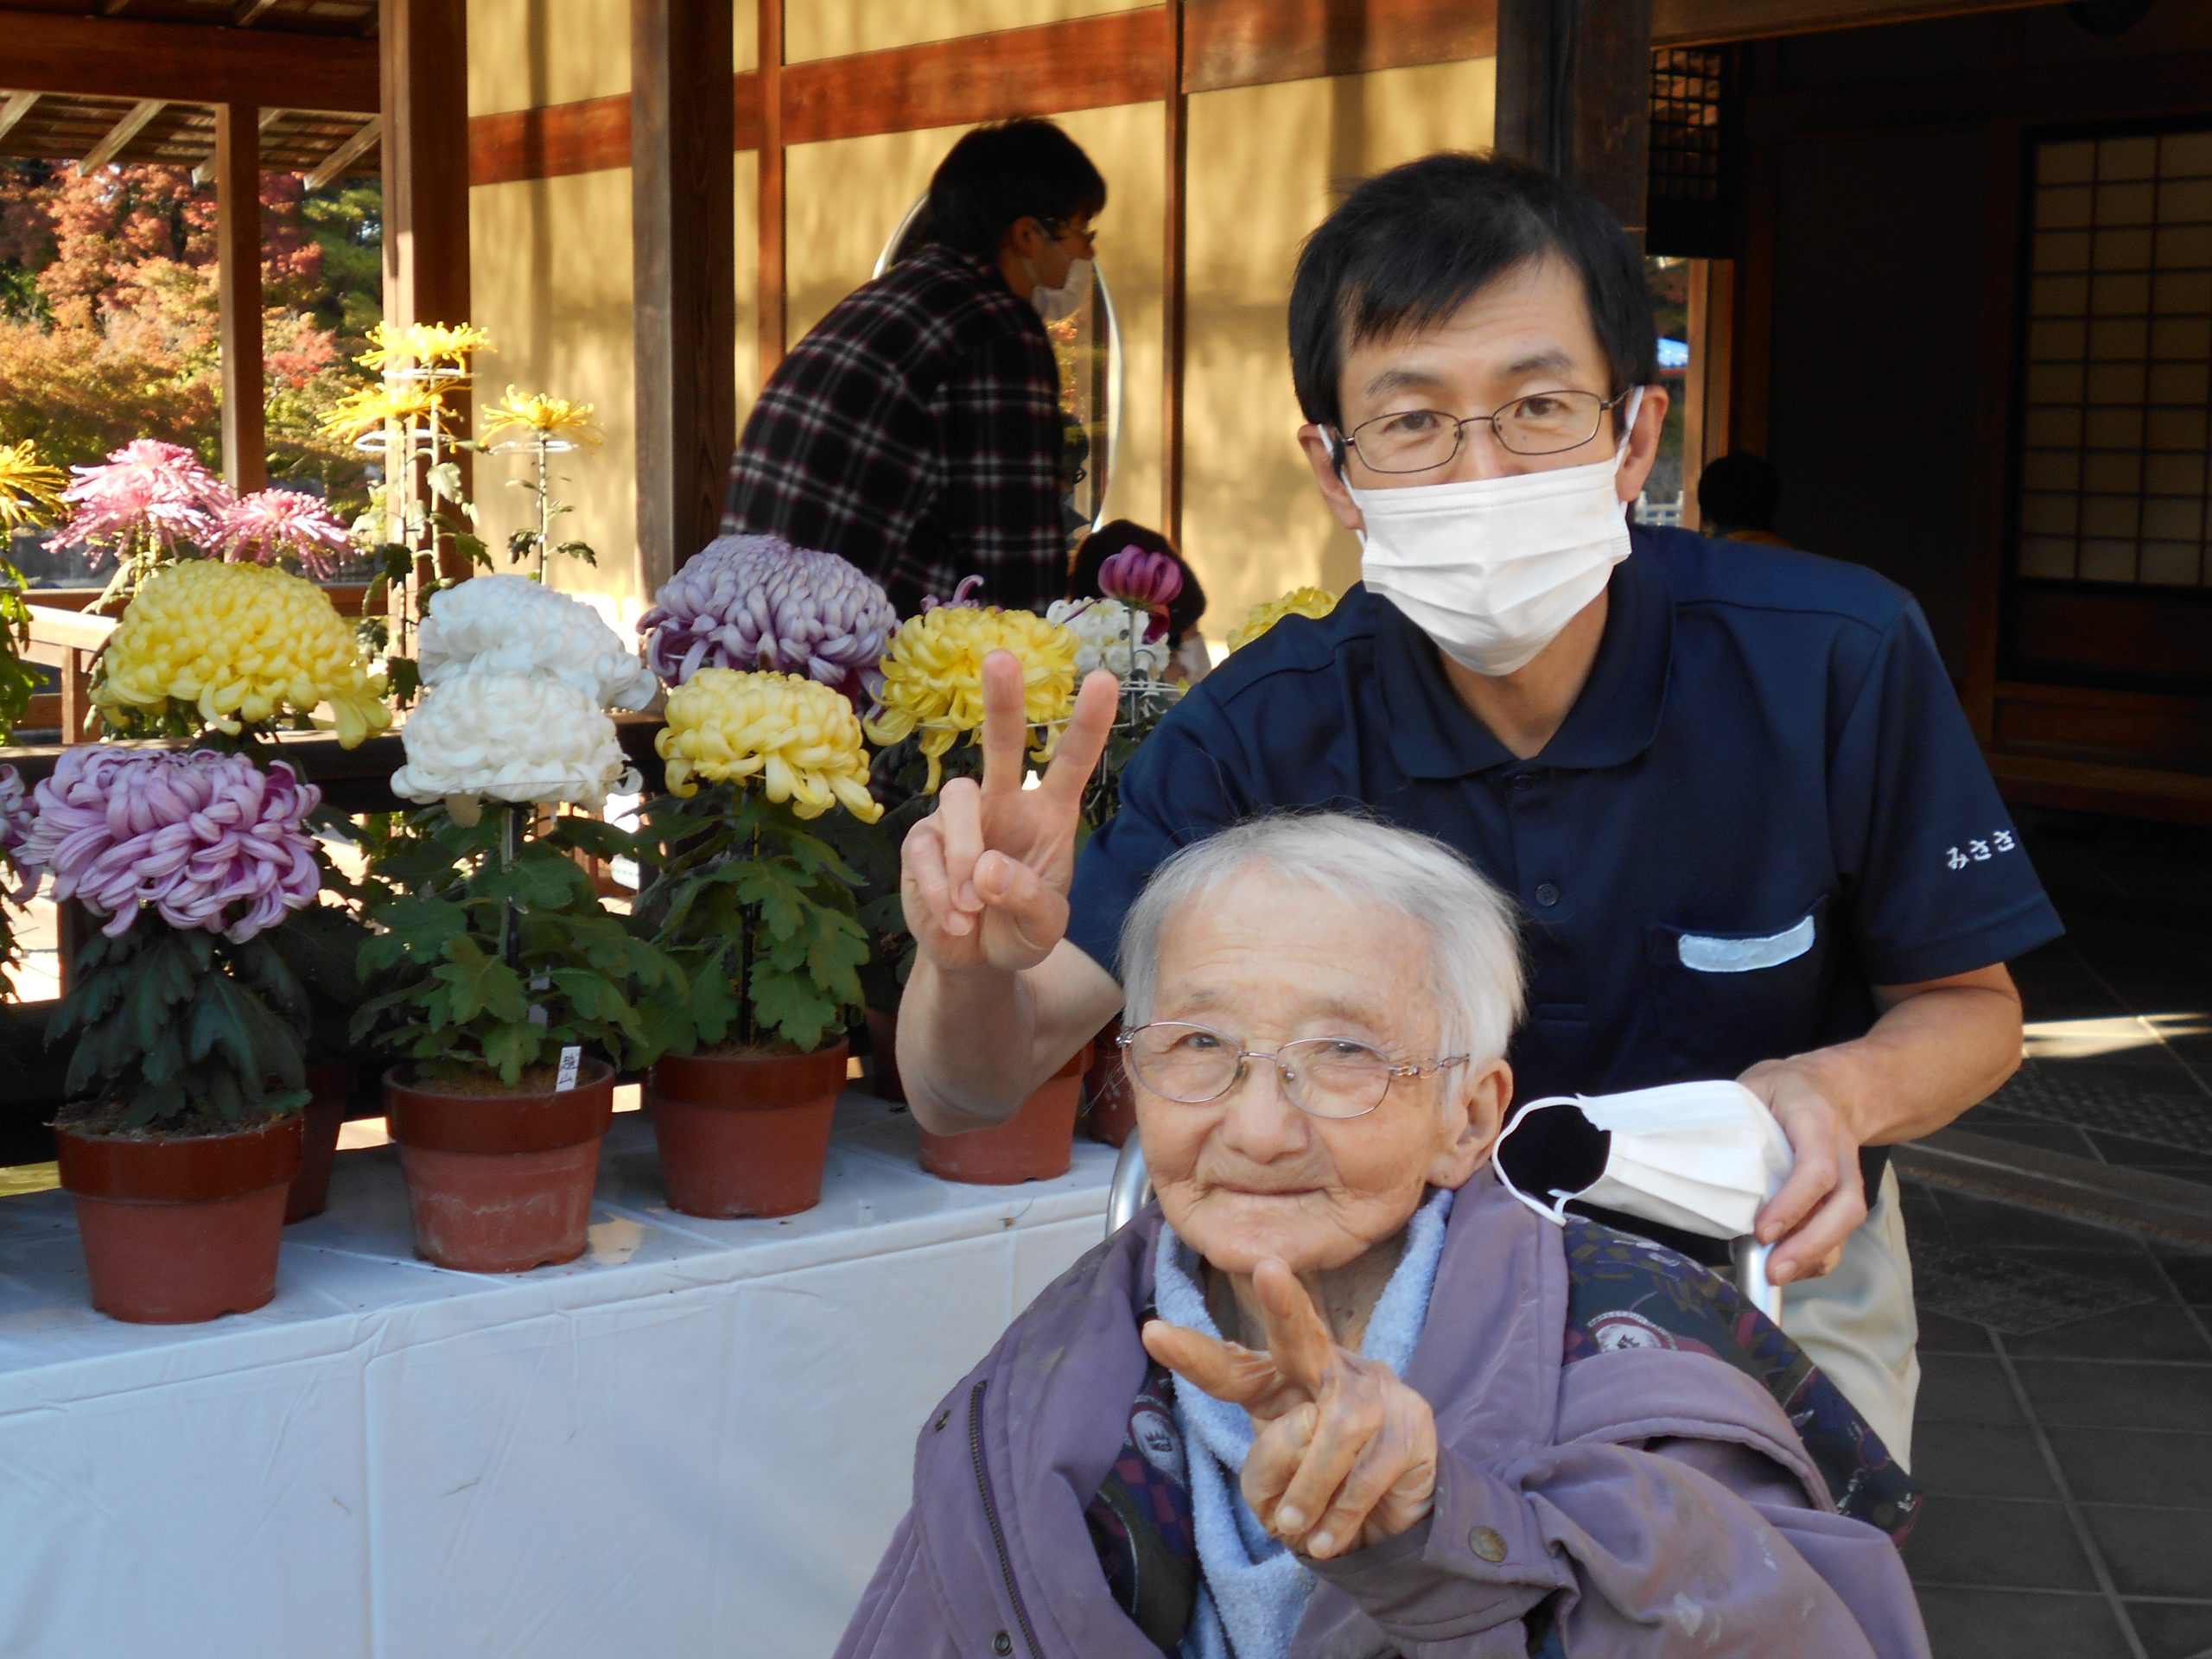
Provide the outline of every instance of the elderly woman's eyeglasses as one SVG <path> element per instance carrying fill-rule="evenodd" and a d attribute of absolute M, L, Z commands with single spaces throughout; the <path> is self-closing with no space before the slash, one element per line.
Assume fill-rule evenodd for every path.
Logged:
<path fill-rule="evenodd" d="M 1206 1103 L 1227 1095 L 1240 1083 L 1252 1060 L 1269 1061 L 1277 1068 L 1284 1096 L 1293 1106 L 1311 1116 L 1338 1120 L 1362 1116 L 1380 1107 L 1395 1079 L 1426 1077 L 1465 1063 L 1468 1056 L 1441 1058 L 1424 1065 L 1399 1063 L 1380 1048 L 1351 1039 L 1316 1038 L 1288 1042 L 1272 1053 L 1249 1050 L 1239 1039 L 1203 1026 L 1180 1022 L 1153 1022 L 1122 1031 L 1116 1039 L 1136 1082 L 1151 1093 L 1183 1104 Z"/>
<path fill-rule="evenodd" d="M 1489 414 L 1461 417 L 1434 410 L 1405 410 L 1376 416 L 1342 435 L 1343 441 L 1371 471 L 1385 474 L 1418 473 L 1442 467 L 1456 458 L 1468 425 L 1490 424 L 1499 445 L 1509 452 L 1531 457 L 1579 448 L 1596 435 L 1605 415 L 1629 394 L 1605 398 L 1592 391 L 1561 390 L 1531 394 L 1509 402 Z"/>

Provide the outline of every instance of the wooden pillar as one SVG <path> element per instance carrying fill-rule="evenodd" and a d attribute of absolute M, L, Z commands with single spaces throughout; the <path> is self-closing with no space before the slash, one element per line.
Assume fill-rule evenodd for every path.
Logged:
<path fill-rule="evenodd" d="M 1164 402 L 1162 428 L 1162 531 L 1179 550 L 1181 544 L 1184 497 L 1184 424 L 1186 356 L 1188 96 L 1185 86 L 1185 0 L 1166 0 L 1165 22 L 1168 34 L 1166 105 L 1166 171 L 1162 305 Z"/>
<path fill-rule="evenodd" d="M 653 591 L 715 534 L 735 435 L 734 297 L 730 276 L 734 257 L 734 115 L 730 85 L 733 34 L 729 0 L 632 0 L 632 123 L 637 468 L 637 540 L 645 587 Z"/>
<path fill-rule="evenodd" d="M 1641 247 L 1646 216 L 1650 63 L 1650 0 L 1498 0 L 1496 147 L 1546 167 L 1604 200 Z"/>
<path fill-rule="evenodd" d="M 469 319 L 470 286 L 466 6 L 458 0 L 381 0 L 380 23 L 383 136 L 385 315 L 400 327 L 418 322 L 458 323 Z"/>
<path fill-rule="evenodd" d="M 262 219 L 260 197 L 259 111 L 251 105 L 224 104 L 215 109 L 219 322 L 222 404 L 221 428 L 224 480 L 234 493 L 242 494 L 264 488 L 267 482 L 263 322 Z"/>
<path fill-rule="evenodd" d="M 781 75 L 785 62 L 784 0 L 757 0 L 758 41 L 757 87 L 760 101 L 758 152 L 758 282 L 759 373 L 762 385 L 779 364 L 786 348 L 785 160 Z"/>

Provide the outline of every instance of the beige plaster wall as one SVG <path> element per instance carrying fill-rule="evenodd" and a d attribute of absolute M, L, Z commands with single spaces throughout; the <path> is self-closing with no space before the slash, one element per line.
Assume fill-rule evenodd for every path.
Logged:
<path fill-rule="evenodd" d="M 634 545 L 635 439 L 631 267 L 631 174 L 625 168 L 556 179 L 480 187 L 471 193 L 474 321 L 489 331 L 498 350 L 479 361 L 478 405 L 499 397 L 506 385 L 592 403 L 606 441 L 555 459 L 556 495 L 575 509 L 555 524 L 558 539 L 582 539 L 599 553 L 597 569 L 563 558 L 553 561 L 550 577 L 559 588 L 603 595 L 615 620 L 632 620 L 645 607 Z M 508 533 L 533 521 L 530 492 L 506 485 L 530 470 L 523 456 L 480 456 L 475 482 L 483 534 L 502 569 Z"/>
<path fill-rule="evenodd" d="M 785 61 L 792 62 L 874 50 L 1143 8 L 1158 0 L 787 0 L 785 23 Z"/>
<path fill-rule="evenodd" d="M 472 114 L 502 112 L 625 92 L 630 86 L 629 0 L 467 0 L 469 105 Z"/>
<path fill-rule="evenodd" d="M 1224 635 L 1251 604 L 1313 582 L 1339 591 L 1357 579 L 1358 544 L 1327 512 L 1294 439 L 1300 420 L 1288 369 L 1285 321 L 1291 276 L 1301 241 L 1357 179 L 1433 149 L 1487 147 L 1494 131 L 1495 60 L 1479 60 L 1199 94 L 1190 100 L 1184 549 L 1208 589 L 1210 635 Z"/>

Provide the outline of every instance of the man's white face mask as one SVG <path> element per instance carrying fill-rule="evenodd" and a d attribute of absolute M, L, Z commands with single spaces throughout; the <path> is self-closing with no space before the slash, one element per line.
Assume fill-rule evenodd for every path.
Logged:
<path fill-rule="evenodd" d="M 1630 546 L 1624 510 L 1615 485 L 1642 400 L 1639 386 L 1626 402 L 1622 439 L 1611 459 L 1584 465 L 1465 482 L 1348 491 L 1363 518 L 1362 575 L 1367 588 L 1389 600 L 1450 657 L 1477 674 L 1509 675 L 1531 662 L 1605 587 L 1612 568 L 1628 556 Z"/>
<path fill-rule="evenodd" d="M 1079 257 L 1071 260 L 1065 279 L 1057 287 L 1048 287 L 1039 282 L 1032 289 L 1031 302 L 1045 321 L 1050 324 L 1077 315 L 1089 301 L 1093 283 L 1093 264 L 1090 259 Z M 1036 274 L 1033 260 L 1031 264 L 1033 276 Z"/>

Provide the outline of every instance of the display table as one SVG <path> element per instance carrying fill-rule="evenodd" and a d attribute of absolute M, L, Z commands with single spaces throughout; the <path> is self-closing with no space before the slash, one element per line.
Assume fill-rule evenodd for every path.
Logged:
<path fill-rule="evenodd" d="M 219 1659 L 459 1659 L 459 1656 L 823 1659 L 831 1650 L 908 1497 L 912 1440 L 931 1409 L 1039 1289 L 1100 1239 L 1113 1152 L 1080 1139 L 1069 1176 L 1009 1188 L 959 1187 L 921 1173 L 910 1118 L 849 1092 L 818 1209 L 781 1221 L 706 1222 L 667 1209 L 648 1124 L 618 1116 L 602 1162 L 589 1249 L 577 1263 L 505 1278 L 447 1273 L 413 1258 L 397 1154 L 389 1147 L 341 1154 L 327 1213 L 287 1230 L 275 1301 L 255 1313 L 188 1327 L 128 1326 L 91 1312 L 67 1196 L 56 1192 L 0 1200 L 0 1649 L 10 1659 L 221 1656 Z"/>

